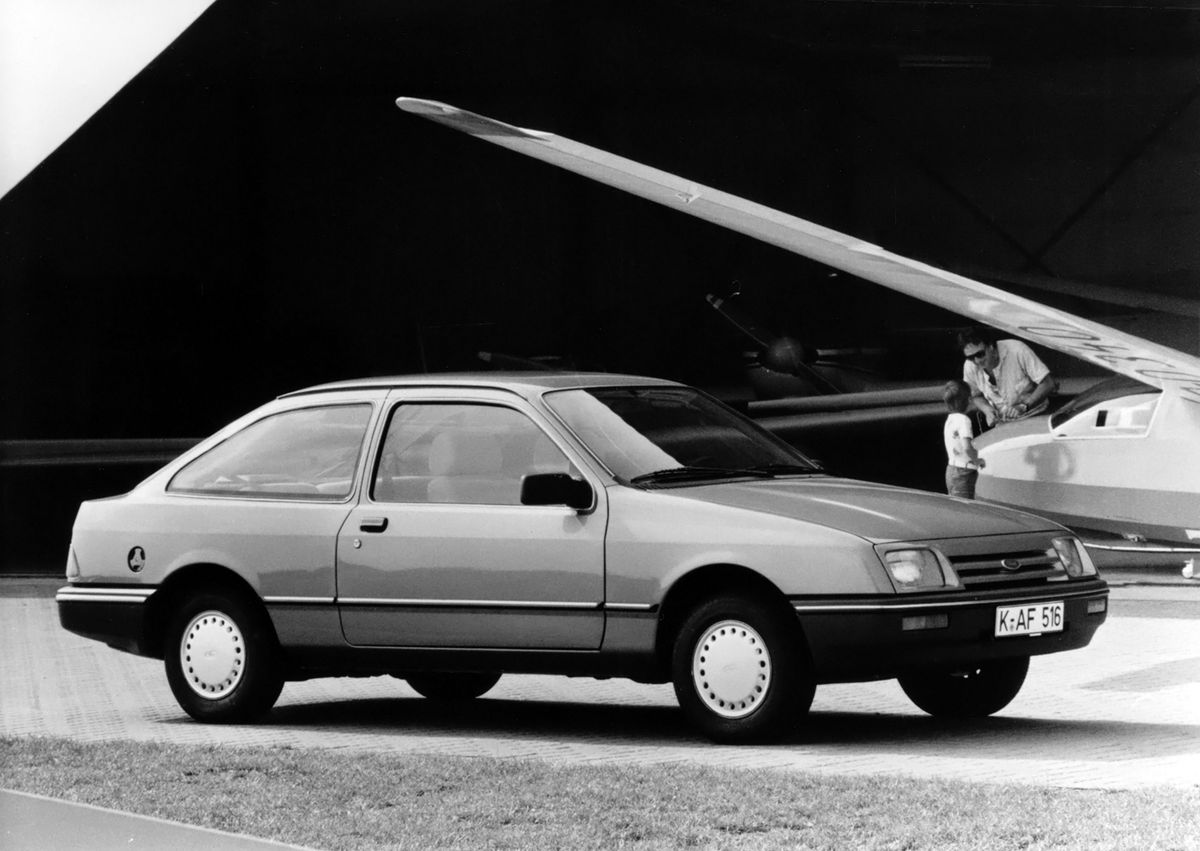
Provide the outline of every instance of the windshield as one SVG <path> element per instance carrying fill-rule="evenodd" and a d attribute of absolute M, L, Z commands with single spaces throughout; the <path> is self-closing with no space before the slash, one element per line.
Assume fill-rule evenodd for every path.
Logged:
<path fill-rule="evenodd" d="M 544 396 L 547 403 L 615 476 L 636 483 L 651 483 L 654 479 L 722 477 L 734 475 L 767 476 L 819 472 L 818 466 L 795 449 L 707 395 L 688 387 L 623 387 L 557 391 Z"/>
<path fill-rule="evenodd" d="M 1125 376 L 1117 375 L 1104 380 L 1082 392 L 1067 403 L 1051 416 L 1050 421 L 1051 428 L 1057 429 L 1077 414 L 1103 402 L 1130 396 L 1161 393 L 1161 391 Z"/>

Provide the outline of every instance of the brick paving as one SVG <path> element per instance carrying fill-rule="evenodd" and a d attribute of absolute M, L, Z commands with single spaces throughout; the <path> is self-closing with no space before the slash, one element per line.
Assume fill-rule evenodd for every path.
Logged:
<path fill-rule="evenodd" d="M 175 705 L 160 663 L 116 651 L 63 631 L 44 585 L 29 593 L 11 587 L 0 596 L 0 736 L 64 736 L 82 741 L 131 740 L 227 746 L 280 746 L 542 760 L 566 764 L 691 764 L 718 767 L 766 768 L 843 775 L 905 776 L 1074 788 L 1129 789 L 1163 786 L 1200 791 L 1200 587 L 1115 587 L 1109 620 L 1088 649 L 1034 659 L 1023 692 L 1001 714 L 979 721 L 950 723 L 929 718 L 911 705 L 895 682 L 819 686 L 811 715 L 789 740 L 772 746 L 718 747 L 692 735 L 683 724 L 670 687 L 547 676 L 506 676 L 487 696 L 452 713 L 418 697 L 404 682 L 387 677 L 327 679 L 288 684 L 271 716 L 254 726 L 210 726 L 194 723 Z"/>

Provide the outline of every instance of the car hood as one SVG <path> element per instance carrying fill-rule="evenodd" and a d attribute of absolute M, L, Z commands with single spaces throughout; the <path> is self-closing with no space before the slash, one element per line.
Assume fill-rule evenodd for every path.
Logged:
<path fill-rule="evenodd" d="M 731 507 L 788 517 L 851 533 L 876 543 L 1032 532 L 1059 529 L 1053 522 L 1028 513 L 928 492 L 846 479 L 815 477 L 714 483 L 671 490 L 673 495 Z"/>

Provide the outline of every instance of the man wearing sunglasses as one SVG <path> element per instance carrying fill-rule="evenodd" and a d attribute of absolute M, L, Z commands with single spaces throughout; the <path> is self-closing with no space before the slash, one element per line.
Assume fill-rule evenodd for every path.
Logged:
<path fill-rule="evenodd" d="M 964 356 L 963 379 L 971 388 L 973 405 L 984 415 L 988 425 L 1020 419 L 1043 412 L 1057 383 L 1049 370 L 1026 343 L 1013 339 L 997 339 L 991 329 L 975 326 L 958 333 L 958 342 Z"/>

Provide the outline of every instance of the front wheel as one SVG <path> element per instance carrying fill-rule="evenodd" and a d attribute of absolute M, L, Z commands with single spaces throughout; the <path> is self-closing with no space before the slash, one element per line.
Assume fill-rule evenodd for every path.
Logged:
<path fill-rule="evenodd" d="M 760 741 L 778 737 L 808 711 L 816 691 L 798 623 L 788 610 L 748 597 L 730 596 L 716 598 L 698 606 L 685 620 L 677 636 L 672 655 L 672 672 L 676 698 L 689 721 L 710 739 L 724 743 Z"/>
<path fill-rule="evenodd" d="M 976 718 L 988 716 L 1007 706 L 1018 694 L 1026 677 L 1029 665 L 1029 657 L 997 660 L 982 663 L 962 670 L 916 674 L 900 677 L 899 685 L 916 706 L 933 716 L 952 718 Z"/>
<path fill-rule="evenodd" d="M 470 672 L 417 674 L 405 678 L 409 685 L 423 697 L 440 700 L 464 700 L 473 699 L 481 696 L 494 687 L 501 677 L 500 673 Z"/>
<path fill-rule="evenodd" d="M 277 642 L 264 612 L 238 595 L 216 592 L 203 592 L 188 598 L 172 617 L 168 627 L 165 660 L 168 683 L 179 705 L 192 717 L 200 722 L 223 723 L 247 721 L 270 711 L 283 687 Z"/>

